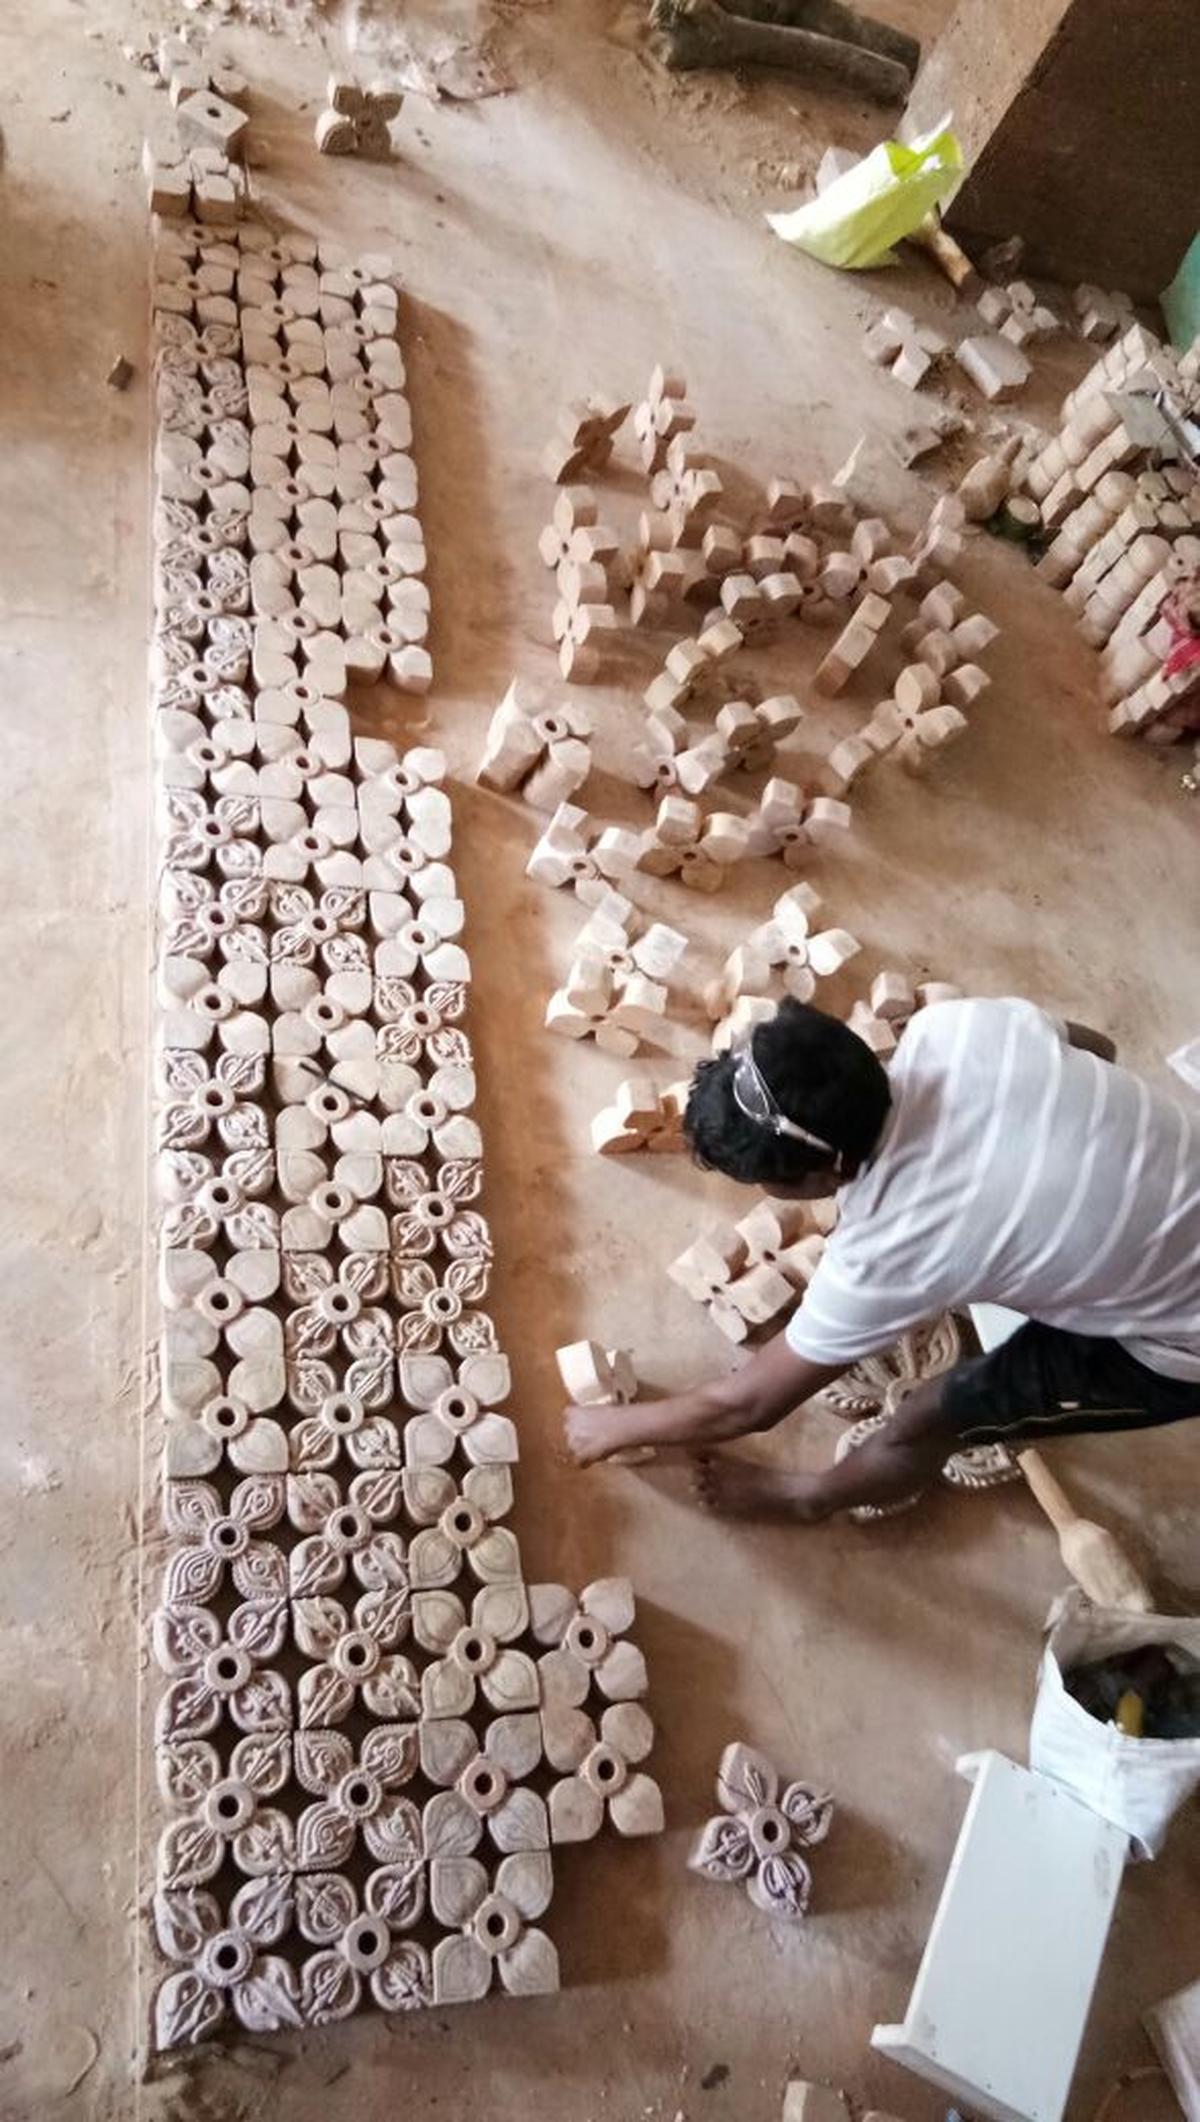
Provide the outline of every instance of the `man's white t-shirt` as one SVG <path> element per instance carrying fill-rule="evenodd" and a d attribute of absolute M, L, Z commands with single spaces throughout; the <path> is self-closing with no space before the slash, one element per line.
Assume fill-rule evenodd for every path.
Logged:
<path fill-rule="evenodd" d="M 1200 1380 L 1200 1104 L 1187 1111 L 1131 1074 L 1067 1044 L 1062 1027 L 1029 1001 L 980 999 L 934 1004 L 912 1020 L 889 1071 L 892 1106 L 875 1155 L 839 1195 L 839 1221 L 786 1336 L 795 1353 L 820 1365 L 845 1364 L 889 1346 L 907 1329 L 948 1308 L 979 1300 L 1002 1303 L 1051 1326 L 1119 1341 L 1136 1359 L 1170 1378 Z"/>

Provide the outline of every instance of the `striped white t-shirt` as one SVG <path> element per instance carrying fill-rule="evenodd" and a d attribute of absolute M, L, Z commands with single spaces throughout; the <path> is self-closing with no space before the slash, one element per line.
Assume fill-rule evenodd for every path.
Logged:
<path fill-rule="evenodd" d="M 821 1365 L 845 1364 L 889 1346 L 906 1330 L 950 1307 L 992 1300 L 1052 1326 L 1120 1341 L 1134 1357 L 1168 1377 L 1200 1380 L 1200 1104 L 1187 1111 L 1126 1071 L 1069 1046 L 1058 1023 L 1028 1001 L 980 999 L 933 1004 L 909 1025 L 890 1070 L 892 1106 L 872 1161 L 840 1192 L 838 1224 L 786 1335 L 796 1354 Z"/>

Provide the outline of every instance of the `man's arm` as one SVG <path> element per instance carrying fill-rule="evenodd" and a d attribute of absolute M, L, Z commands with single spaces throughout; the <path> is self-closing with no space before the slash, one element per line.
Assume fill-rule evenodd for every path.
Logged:
<path fill-rule="evenodd" d="M 1071 1047 L 1088 1052 L 1109 1063 L 1115 1062 L 1117 1049 L 1114 1041 L 1106 1035 L 1091 1028 L 1065 1019 L 1064 1026 L 1068 1043 Z"/>
<path fill-rule="evenodd" d="M 563 1415 L 567 1444 L 578 1465 L 586 1466 L 615 1452 L 648 1445 L 702 1447 L 771 1428 L 841 1374 L 846 1365 L 820 1366 L 796 1354 L 781 1331 L 743 1366 L 726 1377 L 692 1391 L 661 1400 L 621 1407 L 568 1406 Z"/>

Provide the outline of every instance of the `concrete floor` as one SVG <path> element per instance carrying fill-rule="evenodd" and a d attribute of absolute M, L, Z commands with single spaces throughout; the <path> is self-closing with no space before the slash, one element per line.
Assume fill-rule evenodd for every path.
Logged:
<path fill-rule="evenodd" d="M 729 1185 L 670 1160 L 608 1164 L 588 1154 L 585 1125 L 622 1070 L 539 1031 L 579 910 L 522 879 L 532 815 L 464 787 L 457 853 L 477 978 L 473 1011 L 498 1267 L 494 1310 L 515 1364 L 524 1457 L 516 1520 L 531 1578 L 630 1572 L 639 1592 L 669 1830 L 659 1843 L 566 1851 L 551 1919 L 568 1993 L 391 2023 L 375 2016 L 136 2085 L 140 1811 L 138 1546 L 147 918 L 145 218 L 137 165 L 145 90 L 118 51 L 152 16 L 108 1 L 43 0 L 36 42 L 11 10 L 0 24 L 4 79 L 3 485 L 7 1166 L 0 1225 L 5 1749 L 0 1855 L 8 1946 L 0 2037 L 0 2122 L 371 2118 L 395 2113 L 587 2122 L 773 2122 L 789 2071 L 829 2078 L 915 2122 L 932 2122 L 946 2104 L 870 2054 L 870 2025 L 901 2015 L 964 1804 L 954 1756 L 988 1744 L 1022 1755 L 1044 1612 L 1064 1579 L 1051 1535 L 1024 1492 L 939 1500 L 881 1529 L 733 1530 L 696 1517 L 678 1478 L 570 1470 L 560 1457 L 553 1347 L 583 1333 L 631 1344 L 652 1387 L 682 1385 L 730 1357 L 661 1269 L 706 1217 L 746 1206 Z M 407 104 L 390 168 L 319 162 L 309 138 L 323 52 L 246 32 L 230 40 L 255 82 L 254 139 L 264 200 L 299 224 L 401 252 L 411 299 L 405 333 L 430 552 L 438 681 L 427 718 L 395 699 L 364 711 L 364 728 L 431 731 L 467 777 L 489 709 L 514 671 L 549 674 L 549 587 L 534 546 L 550 495 L 536 464 L 556 404 L 595 388 L 635 393 L 658 358 L 685 365 L 704 443 L 739 478 L 832 470 L 866 424 L 901 427 L 912 401 L 858 357 L 858 323 L 874 293 L 944 315 L 950 298 L 921 268 L 868 283 L 823 274 L 770 237 L 761 210 L 834 139 L 867 145 L 878 118 L 781 83 L 668 82 L 645 65 L 630 34 L 638 12 L 584 0 L 524 8 L 499 10 L 517 94 L 465 107 Z M 1130 1061 L 1161 1077 L 1163 1053 L 1195 1029 L 1196 828 L 1172 762 L 1100 734 L 1090 654 L 1015 554 L 974 551 L 966 580 L 1005 628 L 970 734 L 920 787 L 882 767 L 861 799 L 852 846 L 813 864 L 832 915 L 867 945 L 830 997 L 844 1006 L 883 962 L 1037 1000 L 1111 1028 Z M 814 1918 L 793 1935 L 683 1871 L 721 1745 L 739 1734 L 838 1794 L 839 1820 L 818 1861 Z M 1070 2115 L 1087 2122 L 1118 2069 L 1148 2061 L 1137 2012 L 1197 1972 L 1200 1830 L 1193 1811 L 1158 1862 L 1127 1878 Z M 1080 1500 L 1125 1527 L 1171 1605 L 1195 1605 L 1195 1434 L 1072 1445 L 1068 1470 Z M 786 880 L 759 864 L 716 902 L 655 885 L 645 898 L 695 934 L 692 992 Z M 634 820 L 647 806 L 612 774 L 652 652 L 640 645 L 594 701 L 600 733 L 591 808 Z M 783 1460 L 824 1461 L 838 1425 L 817 1410 L 769 1447 Z M 1030 407 L 1047 415 L 1082 358 L 1071 348 L 1041 357 Z M 813 711 L 801 735 L 814 752 L 873 703 L 864 693 Z M 770 669 L 803 694 L 817 645 L 794 636 Z M 916 521 L 923 489 L 899 473 L 877 497 L 898 520 Z M 642 502 L 630 469 L 606 489 L 606 508 L 628 532 Z M 1174 2110 L 1148 2080 L 1111 2112 L 1152 2122 Z M 123 397 L 102 380 L 120 350 L 139 370 Z M 893 16 L 927 32 L 936 13 L 913 0 Z"/>

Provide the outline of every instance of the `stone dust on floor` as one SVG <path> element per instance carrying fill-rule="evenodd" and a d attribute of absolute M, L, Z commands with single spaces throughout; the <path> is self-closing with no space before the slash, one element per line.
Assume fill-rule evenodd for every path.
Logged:
<path fill-rule="evenodd" d="M 898 432 L 914 405 L 857 352 L 871 301 L 900 299 L 937 322 L 952 299 L 919 265 L 863 282 L 825 274 L 776 242 L 761 216 L 835 142 L 866 147 L 879 115 L 784 82 L 668 81 L 638 49 L 635 8 L 589 0 L 495 8 L 498 50 L 514 92 L 462 104 L 406 103 L 390 166 L 320 161 L 310 141 L 335 32 L 296 41 L 235 28 L 227 43 L 251 80 L 258 196 L 285 221 L 402 255 L 410 304 L 407 352 L 430 560 L 436 680 L 427 710 L 377 696 L 362 727 L 445 746 L 456 786 L 458 863 L 476 972 L 472 1014 L 497 1261 L 494 1312 L 515 1366 L 524 1469 L 516 1525 L 531 1574 L 575 1583 L 624 1570 L 636 1583 L 669 1829 L 660 1842 L 563 1853 L 553 1918 L 567 1994 L 397 2022 L 368 2017 L 135 2083 L 140 1821 L 139 1420 L 143 1391 L 142 1239 L 147 981 L 147 228 L 138 161 L 148 90 L 119 49 L 168 20 L 144 9 L 47 0 L 35 40 L 5 23 L 5 591 L 10 1108 L 0 1307 L 8 1384 L 2 1664 L 10 1704 L 1 1859 L 11 1942 L 0 2044 L 3 2122 L 358 2116 L 552 2113 L 558 2122 L 773 2122 L 788 2072 L 827 2078 L 915 2122 L 933 2122 L 945 2103 L 871 2055 L 870 2025 L 901 2015 L 963 1807 L 954 1757 L 988 1744 L 1022 1756 L 1044 1612 L 1063 1579 L 1051 1534 L 1023 1492 L 940 1497 L 912 1519 L 799 1533 L 708 1523 L 666 1474 L 572 1471 L 561 1457 L 554 1347 L 584 1334 L 633 1347 L 650 1388 L 682 1386 L 729 1362 L 726 1347 L 661 1271 L 703 1222 L 743 1209 L 734 1189 L 673 1159 L 602 1161 L 588 1151 L 587 1124 L 624 1072 L 619 1061 L 546 1038 L 540 1021 L 580 913 L 523 879 L 534 817 L 469 785 L 488 715 L 513 674 L 552 676 L 549 582 L 535 549 L 551 496 L 537 462 L 556 407 L 595 389 L 637 394 L 658 359 L 685 369 L 703 444 L 735 479 L 828 474 L 867 425 Z M 828 992 L 843 1007 L 882 963 L 991 993 L 1020 992 L 1109 1029 L 1133 1064 L 1162 1079 L 1162 1055 L 1191 1034 L 1195 831 L 1170 761 L 1102 735 L 1091 654 L 1014 553 L 973 547 L 963 578 L 1001 625 L 988 701 L 924 785 L 880 772 L 858 802 L 852 845 L 812 865 L 829 914 L 866 947 Z M 839 1799 L 807 1928 L 785 1933 L 683 1870 L 723 1745 L 740 1735 Z M 1194 1973 L 1200 1838 L 1195 1817 L 1178 1822 L 1167 1857 L 1128 1875 L 1070 2113 L 1085 2122 L 1120 2068 L 1147 2060 L 1137 2013 Z M 1172 1604 L 1196 1597 L 1192 1438 L 1180 1431 L 1071 1448 L 1078 1501 L 1125 1529 Z M 645 902 L 693 934 L 695 992 L 783 884 L 760 864 L 713 901 L 658 885 Z M 627 823 L 649 811 L 614 769 L 649 667 L 641 650 L 588 698 L 598 725 L 594 809 Z M 1070 348 L 1041 355 L 1026 410 L 1047 422 L 1083 360 Z M 803 1464 L 829 1458 L 838 1424 L 816 1410 L 763 1450 Z M 874 703 L 854 690 L 801 727 L 814 758 Z M 898 471 L 876 504 L 912 529 L 932 490 Z M 603 502 L 627 536 L 643 500 L 627 456 Z M 942 12 L 910 2 L 895 18 L 928 34 Z M 1146 2122 L 1168 2111 L 1151 2083 L 1129 2105 Z M 103 378 L 122 352 L 138 372 L 120 395 Z"/>

